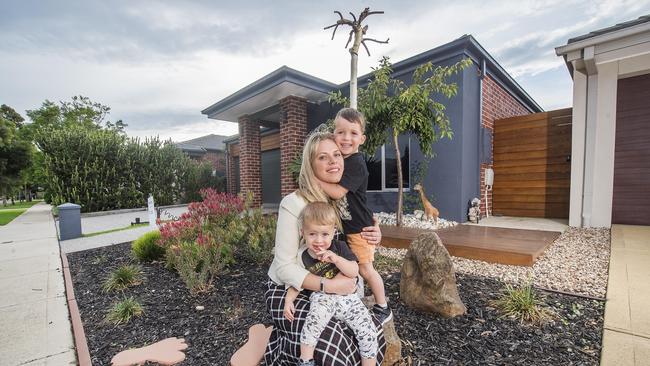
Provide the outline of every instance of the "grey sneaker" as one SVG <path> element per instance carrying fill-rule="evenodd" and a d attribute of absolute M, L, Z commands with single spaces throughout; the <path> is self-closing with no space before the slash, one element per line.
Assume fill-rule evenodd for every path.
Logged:
<path fill-rule="evenodd" d="M 297 366 L 315 366 L 315 362 L 314 359 L 309 360 L 307 361 L 300 359 L 299 364 L 298 362 Z"/>
<path fill-rule="evenodd" d="M 376 304 L 372 307 L 372 311 L 378 321 L 383 325 L 385 324 L 393 318 L 393 314 L 389 306 L 385 308 L 382 307 Z"/>

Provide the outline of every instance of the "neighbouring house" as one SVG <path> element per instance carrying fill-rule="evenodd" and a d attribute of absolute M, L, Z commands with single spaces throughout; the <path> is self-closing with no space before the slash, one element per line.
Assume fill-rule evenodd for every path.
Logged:
<path fill-rule="evenodd" d="M 463 222 L 467 220 L 468 204 L 473 197 L 483 197 L 483 173 L 492 163 L 492 133 L 494 120 L 543 111 L 540 107 L 525 91 L 470 34 L 392 65 L 395 76 L 408 83 L 415 68 L 428 61 L 441 66 L 450 65 L 468 56 L 475 62 L 452 79 L 459 87 L 457 96 L 450 100 L 440 99 L 445 105 L 454 133 L 453 139 L 438 141 L 434 147 L 436 157 L 427 162 L 426 173 L 421 182 L 427 193 L 433 197 L 432 203 L 440 210 L 442 217 Z M 228 192 L 252 192 L 256 204 L 277 205 L 283 196 L 297 188 L 288 167 L 302 149 L 305 136 L 314 128 L 334 116 L 339 107 L 330 105 L 327 99 L 330 92 L 339 90 L 347 94 L 349 87 L 348 83 L 338 85 L 284 66 L 202 110 L 209 118 L 239 123 L 239 134 L 226 140 Z M 392 145 L 388 141 L 368 162 L 369 173 L 368 200 L 373 211 L 395 211 L 397 199 L 397 169 Z M 404 184 L 407 190 L 418 182 L 414 181 L 416 166 L 425 162 L 415 136 L 400 136 Z M 360 88 L 366 85 L 371 74 L 359 77 Z"/>
<path fill-rule="evenodd" d="M 229 137 L 213 134 L 203 136 L 189 140 L 175 143 L 175 145 L 188 155 L 192 159 L 199 161 L 211 161 L 213 168 L 213 174 L 222 176 L 226 174 L 226 161 L 225 146 L 224 141 Z"/>
<path fill-rule="evenodd" d="M 568 40 L 567 44 L 556 48 L 557 56 L 563 56 L 573 80 L 572 147 L 569 225 L 579 227 L 609 227 L 613 224 L 650 225 L 650 216 L 647 212 L 650 205 L 650 194 L 647 189 L 650 184 L 650 14 L 634 20 L 591 32 Z"/>

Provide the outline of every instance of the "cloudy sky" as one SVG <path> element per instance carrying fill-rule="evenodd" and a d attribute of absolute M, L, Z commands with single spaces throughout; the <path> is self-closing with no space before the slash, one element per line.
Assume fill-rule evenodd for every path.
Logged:
<path fill-rule="evenodd" d="M 554 47 L 565 44 L 569 38 L 650 13 L 650 0 L 588 1 L 557 0 L 455 1 L 208 1 L 85 0 L 73 1 L 0 0 L 0 103 L 8 104 L 25 116 L 25 110 L 38 108 L 44 100 L 61 101 L 81 94 L 111 107 L 110 120 L 123 119 L 128 125 L 127 134 L 141 137 L 155 135 L 180 141 L 211 133 L 229 135 L 237 132 L 236 124 L 206 119 L 201 110 L 283 65 L 291 67 L 335 83 L 341 83 L 349 79 L 349 53 L 344 49 L 347 33 L 340 31 L 334 41 L 330 40 L 331 33 L 322 29 L 337 20 L 334 10 L 359 12 L 367 5 L 386 14 L 368 17 L 369 36 L 380 39 L 391 38 L 388 45 L 371 45 L 372 56 L 360 55 L 359 74 L 367 73 L 384 54 L 396 62 L 471 33 L 544 109 L 570 107 L 572 82 L 562 59 L 554 55 Z"/>

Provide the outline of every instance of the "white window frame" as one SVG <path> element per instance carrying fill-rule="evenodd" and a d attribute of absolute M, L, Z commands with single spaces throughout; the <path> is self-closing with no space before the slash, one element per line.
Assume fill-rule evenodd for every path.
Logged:
<path fill-rule="evenodd" d="M 381 190 L 367 190 L 367 192 L 379 192 L 377 193 L 386 192 L 398 192 L 400 188 L 386 188 L 386 172 L 385 161 L 386 163 L 385 154 L 385 143 L 381 147 Z M 411 176 L 410 171 L 411 151 L 411 138 L 412 137 L 408 136 L 408 145 L 407 145 L 409 152 L 408 166 L 409 172 L 408 187 L 404 187 L 403 192 L 409 192 L 411 188 Z"/>

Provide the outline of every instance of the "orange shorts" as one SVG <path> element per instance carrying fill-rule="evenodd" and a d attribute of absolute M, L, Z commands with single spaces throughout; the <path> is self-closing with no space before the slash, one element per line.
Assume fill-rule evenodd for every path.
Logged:
<path fill-rule="evenodd" d="M 363 264 L 372 263 L 374 259 L 375 246 L 370 244 L 362 237 L 360 233 L 355 234 L 347 234 L 347 242 L 351 250 L 356 256 L 358 260 L 359 264 Z"/>

